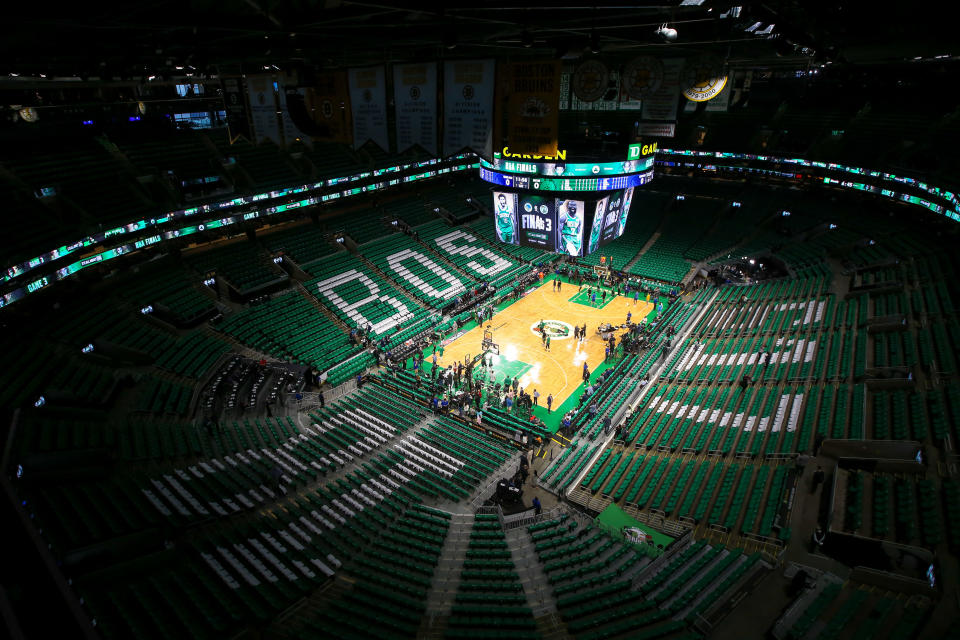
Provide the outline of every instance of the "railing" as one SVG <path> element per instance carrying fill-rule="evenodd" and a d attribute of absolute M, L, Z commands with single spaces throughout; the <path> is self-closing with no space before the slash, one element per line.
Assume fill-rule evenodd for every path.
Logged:
<path fill-rule="evenodd" d="M 548 511 L 544 511 L 539 514 L 532 513 L 532 509 L 503 517 L 503 526 L 504 530 L 511 530 L 517 528 L 529 526 L 541 522 L 557 518 L 566 511 L 562 507 L 558 506 Z"/>

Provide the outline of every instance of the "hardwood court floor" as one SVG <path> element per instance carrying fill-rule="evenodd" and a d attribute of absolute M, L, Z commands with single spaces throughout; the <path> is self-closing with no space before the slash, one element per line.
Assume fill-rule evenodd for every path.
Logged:
<path fill-rule="evenodd" d="M 565 283 L 560 293 L 554 292 L 550 284 L 546 281 L 542 286 L 498 313 L 484 326 L 492 329 L 494 342 L 499 345 L 502 366 L 495 366 L 498 381 L 503 381 L 504 371 L 526 370 L 520 377 L 520 385 L 530 393 L 536 388 L 540 394 L 540 405 L 545 407 L 547 395 L 553 393 L 555 409 L 582 384 L 582 363 L 586 362 L 592 372 L 604 359 L 605 344 L 596 331 L 599 325 L 608 322 L 617 326 L 624 324 L 628 310 L 632 313 L 632 321 L 637 322 L 653 310 L 654 305 L 641 299 L 635 304 L 632 297 L 618 296 L 611 301 L 609 291 L 606 305 L 600 309 L 569 301 L 579 293 L 579 287 Z M 438 364 L 445 366 L 477 355 L 481 349 L 483 328 L 475 327 L 445 347 L 443 357 L 438 359 Z M 579 344 L 571 335 L 566 338 L 552 337 L 550 351 L 544 349 L 539 332 L 533 332 L 541 320 L 554 321 L 580 326 L 587 323 L 587 339 Z M 529 367 L 517 366 L 519 362 L 526 363 Z"/>

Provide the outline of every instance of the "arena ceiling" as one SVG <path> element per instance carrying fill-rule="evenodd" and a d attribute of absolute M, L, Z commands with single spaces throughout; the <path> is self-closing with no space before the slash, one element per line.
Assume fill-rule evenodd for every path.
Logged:
<path fill-rule="evenodd" d="M 960 53 L 948 49 L 953 39 L 946 15 L 938 18 L 936 10 L 913 14 L 900 9 L 896 15 L 888 14 L 876 3 L 858 2 L 811 3 L 794 0 L 732 3 L 712 0 L 608 1 L 598 5 L 556 0 L 538 5 L 516 2 L 430 2 L 317 0 L 146 0 L 136 3 L 104 0 L 94 3 L 76 3 L 54 11 L 43 3 L 18 3 L 6 8 L 0 32 L 0 76 L 12 73 L 133 78 L 182 66 L 195 69 L 198 74 L 261 70 L 264 65 L 310 68 L 337 67 L 401 60 L 476 57 L 559 57 L 573 60 L 592 53 L 625 58 L 642 53 L 683 55 L 707 50 L 733 62 L 773 65 L 801 64 L 813 59 L 866 64 L 898 62 Z M 679 31 L 676 43 L 664 43 L 654 32 L 664 22 Z"/>

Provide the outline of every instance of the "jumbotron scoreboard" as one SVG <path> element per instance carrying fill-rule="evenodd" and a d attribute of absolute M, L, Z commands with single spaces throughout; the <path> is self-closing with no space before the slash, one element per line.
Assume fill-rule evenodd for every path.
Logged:
<path fill-rule="evenodd" d="M 634 189 L 652 180 L 656 144 L 634 144 L 629 147 L 627 158 L 621 161 L 586 163 L 566 162 L 566 150 L 560 150 L 552 157 L 511 154 L 508 146 L 494 156 L 492 162 L 480 159 L 480 178 L 493 184 L 493 210 L 498 239 L 504 243 L 531 247 L 572 256 L 586 256 L 622 235 L 629 215 Z"/>

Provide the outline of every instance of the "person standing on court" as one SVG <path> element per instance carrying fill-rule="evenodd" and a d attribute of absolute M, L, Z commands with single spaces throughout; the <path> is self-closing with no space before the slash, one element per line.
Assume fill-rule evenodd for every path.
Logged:
<path fill-rule="evenodd" d="M 594 292 L 592 293 L 591 294 L 591 302 L 592 306 L 595 306 L 596 304 L 596 293 Z"/>
<path fill-rule="evenodd" d="M 632 312 L 628 311 L 626 319 L 626 323 L 629 324 L 631 320 L 632 316 Z"/>
<path fill-rule="evenodd" d="M 538 406 L 538 401 L 540 396 L 539 392 L 536 388 L 533 393 L 533 402 L 534 406 Z"/>
<path fill-rule="evenodd" d="M 545 349 L 548 351 L 550 351 L 550 342 L 551 340 L 549 335 L 546 336 L 545 345 Z"/>
<path fill-rule="evenodd" d="M 552 406 L 553 398 L 552 393 L 548 395 L 547 400 L 547 406 L 548 412 L 549 414 L 552 410 Z"/>
<path fill-rule="evenodd" d="M 559 293 L 561 290 L 562 285 L 562 281 L 558 279 L 556 282 L 557 284 L 557 292 Z"/>
<path fill-rule="evenodd" d="M 638 293 L 635 289 L 633 297 L 634 299 L 634 304 L 636 305 L 638 301 Z"/>

